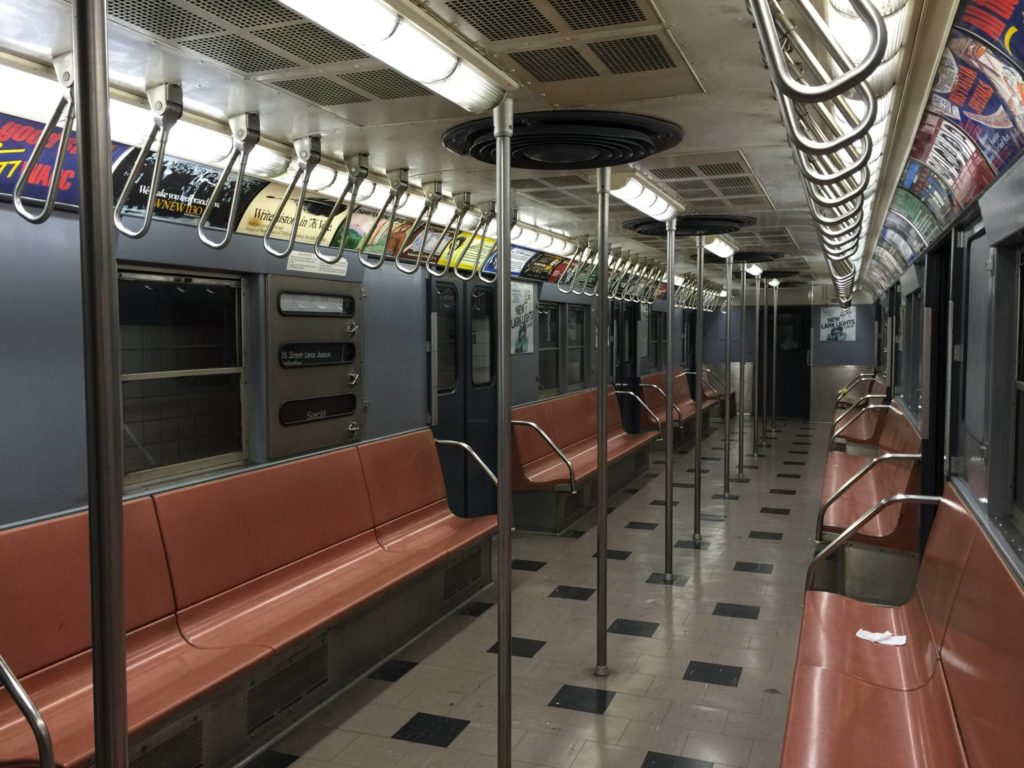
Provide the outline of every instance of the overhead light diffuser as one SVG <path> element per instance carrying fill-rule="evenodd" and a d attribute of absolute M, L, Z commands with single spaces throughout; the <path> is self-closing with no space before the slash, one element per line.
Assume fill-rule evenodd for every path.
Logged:
<path fill-rule="evenodd" d="M 760 265 L 756 264 L 749 264 L 745 269 L 746 273 L 754 277 L 758 277 L 762 275 L 764 270 Z"/>
<path fill-rule="evenodd" d="M 660 194 L 632 174 L 613 174 L 610 191 L 612 195 L 633 207 L 639 211 L 659 221 L 667 221 L 674 218 L 678 213 L 676 208 Z"/>
<path fill-rule="evenodd" d="M 777 278 L 773 278 L 768 281 L 768 285 L 773 288 L 777 288 L 781 285 L 781 281 Z"/>
<path fill-rule="evenodd" d="M 729 242 L 717 237 L 705 244 L 705 250 L 715 256 L 721 259 L 727 259 L 735 254 L 736 250 Z"/>
<path fill-rule="evenodd" d="M 449 47 L 380 0 L 350 0 L 346 2 L 324 2 L 320 0 L 279 0 L 286 6 L 335 35 L 346 40 L 392 68 L 470 112 L 482 112 L 498 106 L 506 92 L 478 69 L 452 51 Z"/>

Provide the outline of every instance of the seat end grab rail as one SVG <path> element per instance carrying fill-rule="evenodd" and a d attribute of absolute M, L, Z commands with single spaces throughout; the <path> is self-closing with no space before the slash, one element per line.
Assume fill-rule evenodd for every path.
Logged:
<path fill-rule="evenodd" d="M 246 166 L 250 152 L 260 141 L 260 125 L 258 113 L 246 113 L 230 118 L 229 122 L 232 138 L 232 149 L 227 159 L 223 170 L 197 224 L 198 236 L 204 244 L 216 250 L 225 248 L 232 239 L 235 221 L 244 186 Z M 214 208 L 221 196 L 236 162 L 238 162 L 237 176 L 223 239 L 216 242 L 206 234 L 205 229 Z"/>
<path fill-rule="evenodd" d="M 827 452 L 834 450 L 835 441 L 842 435 L 842 433 L 864 415 L 869 412 L 879 410 L 896 412 L 902 416 L 903 415 L 899 408 L 889 403 L 884 404 L 876 404 L 868 405 L 858 411 L 854 417 L 833 432 L 830 438 L 827 448 Z"/>
<path fill-rule="evenodd" d="M 435 438 L 435 444 L 443 446 L 449 446 L 458 447 L 468 454 L 485 473 L 496 487 L 498 484 L 497 477 L 493 470 L 489 467 L 474 449 L 467 443 L 460 441 Z"/>
<path fill-rule="evenodd" d="M 862 407 L 867 405 L 873 401 L 878 400 L 887 400 L 887 395 L 880 393 L 862 395 L 858 400 L 833 419 L 832 424 L 832 428 L 834 431 L 843 419 L 848 417 Z"/>
<path fill-rule="evenodd" d="M 660 433 L 663 425 L 662 421 L 657 415 L 638 394 L 627 389 L 622 389 L 616 388 L 614 392 L 618 395 L 624 395 L 632 398 L 642 407 L 658 426 L 658 430 L 647 430 L 650 431 L 656 431 Z"/>
<path fill-rule="evenodd" d="M 668 399 L 666 392 L 660 387 L 654 384 L 648 383 L 640 383 L 640 388 L 650 388 L 657 392 L 667 403 Z M 683 415 L 681 411 L 675 403 L 672 403 L 672 409 L 679 417 L 681 422 L 683 419 Z"/>
<path fill-rule="evenodd" d="M 296 155 L 296 169 L 264 234 L 263 243 L 265 250 L 275 258 L 285 258 L 289 256 L 294 247 L 303 213 L 303 209 L 311 176 L 321 159 L 321 140 L 319 136 L 309 136 L 295 140 L 293 144 Z M 299 191 L 289 237 L 284 248 L 279 251 L 275 249 L 271 242 L 273 232 L 281 218 L 297 184 Z"/>
<path fill-rule="evenodd" d="M 815 539 L 818 543 L 822 540 L 824 520 L 827 510 L 843 496 L 852 486 L 882 463 L 894 461 L 920 461 L 923 455 L 919 453 L 885 453 L 872 459 L 869 463 L 862 467 L 842 484 L 822 505 L 819 509 L 816 527 Z"/>
<path fill-rule="evenodd" d="M 56 108 L 40 133 L 39 138 L 22 168 L 22 172 L 14 187 L 13 194 L 13 202 L 16 210 L 26 221 L 36 224 L 45 222 L 51 214 L 55 205 L 59 182 L 68 152 L 69 142 L 75 119 L 75 102 L 74 93 L 75 73 L 72 53 L 68 52 L 54 58 L 52 64 L 63 92 Z M 42 210 L 37 214 L 31 213 L 25 205 L 25 188 L 34 176 L 43 150 L 49 142 L 66 110 L 67 115 L 59 140 L 54 166 L 48 180 L 45 197 L 42 202 Z"/>
<path fill-rule="evenodd" d="M 567 467 L 569 471 L 570 485 L 571 493 L 575 495 L 577 492 L 577 487 L 574 468 L 571 462 L 565 454 L 557 445 L 549 435 L 537 424 L 531 421 L 514 419 L 510 422 L 514 426 L 522 426 L 530 428 L 536 431 L 540 436 L 559 457 Z"/>
<path fill-rule="evenodd" d="M 862 515 L 818 553 L 812 560 L 808 567 L 805 582 L 805 592 L 812 589 L 815 575 L 822 563 L 840 549 L 844 547 L 856 533 L 882 511 L 892 505 L 902 503 L 911 503 L 933 505 L 943 505 L 962 512 L 961 506 L 943 497 L 914 494 L 904 494 L 900 493 L 888 497 L 878 502 Z"/>
<path fill-rule="evenodd" d="M 48 727 L 40 711 L 35 705 L 31 698 L 5 660 L 0 655 L 0 680 L 17 707 L 25 718 L 33 733 L 37 746 L 40 768 L 54 768 L 55 762 L 51 735 Z"/>

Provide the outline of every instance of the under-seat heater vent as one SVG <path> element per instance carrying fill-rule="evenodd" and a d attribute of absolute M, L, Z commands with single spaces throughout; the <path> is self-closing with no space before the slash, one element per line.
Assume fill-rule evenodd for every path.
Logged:
<path fill-rule="evenodd" d="M 478 545 L 469 551 L 462 560 L 447 567 L 444 574 L 444 599 L 448 599 L 481 577 L 481 549 Z"/>
<path fill-rule="evenodd" d="M 247 731 L 251 733 L 298 701 L 308 693 L 328 681 L 328 657 L 326 645 L 322 645 L 301 655 L 266 679 L 254 685 L 248 692 L 246 703 L 246 717 Z"/>
<path fill-rule="evenodd" d="M 204 731 L 203 721 L 197 720 L 190 725 L 153 747 L 148 749 L 130 762 L 130 768 L 200 768 L 203 764 L 203 753 Z"/>

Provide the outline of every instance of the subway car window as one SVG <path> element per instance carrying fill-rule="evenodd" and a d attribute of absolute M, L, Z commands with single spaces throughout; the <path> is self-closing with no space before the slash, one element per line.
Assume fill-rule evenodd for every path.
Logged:
<path fill-rule="evenodd" d="M 650 314 L 650 321 L 648 343 L 648 355 L 651 371 L 664 371 L 666 364 L 667 343 L 666 332 L 666 312 L 653 310 Z"/>
<path fill-rule="evenodd" d="M 567 305 L 566 361 L 567 365 L 567 384 L 570 390 L 584 387 L 584 369 L 587 307 L 575 305 Z"/>
<path fill-rule="evenodd" d="M 437 385 L 439 392 L 450 392 L 456 389 L 458 382 L 458 294 L 455 286 L 447 283 L 436 284 L 438 343 L 438 364 Z"/>
<path fill-rule="evenodd" d="M 922 294 L 919 289 L 902 297 L 902 335 L 900 387 L 901 398 L 910 414 L 919 419 L 922 399 L 921 394 L 923 354 L 922 324 L 923 326 Z"/>
<path fill-rule="evenodd" d="M 494 294 L 489 289 L 475 288 L 472 294 L 471 325 L 472 351 L 472 381 L 474 385 L 486 385 L 493 382 L 494 374 L 495 351 L 493 342 Z"/>
<path fill-rule="evenodd" d="M 121 273 L 118 283 L 120 321 L 125 451 L 125 473 L 130 477 L 148 477 L 158 474 L 172 474 L 244 458 L 242 341 L 240 331 L 240 287 L 237 281 L 138 273 Z"/>
<path fill-rule="evenodd" d="M 560 305 L 555 303 L 541 302 L 538 308 L 538 350 L 539 376 L 538 381 L 541 394 L 557 394 L 560 389 L 559 362 L 559 344 L 560 336 L 559 327 Z"/>

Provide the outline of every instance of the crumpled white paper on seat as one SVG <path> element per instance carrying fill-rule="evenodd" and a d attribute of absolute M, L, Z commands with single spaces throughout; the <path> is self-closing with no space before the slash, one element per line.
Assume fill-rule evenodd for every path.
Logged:
<path fill-rule="evenodd" d="M 856 637 L 876 644 L 892 646 L 902 646 L 906 644 L 907 638 L 905 635 L 895 635 L 891 632 L 887 631 L 879 632 L 873 632 L 863 629 L 859 629 L 856 633 Z"/>

